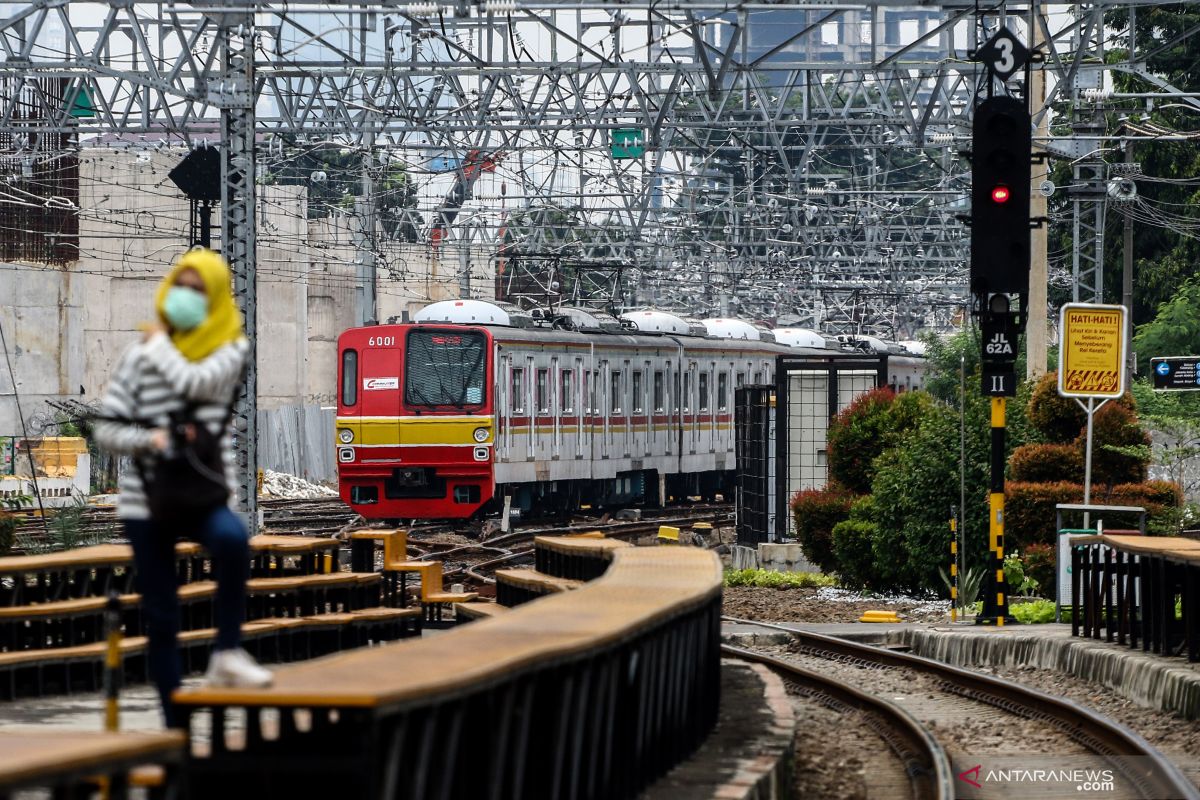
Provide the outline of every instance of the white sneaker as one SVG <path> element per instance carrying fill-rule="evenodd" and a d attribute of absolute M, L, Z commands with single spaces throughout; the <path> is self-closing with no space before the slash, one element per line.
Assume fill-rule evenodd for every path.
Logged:
<path fill-rule="evenodd" d="M 228 688 L 264 688 L 271 685 L 273 678 L 272 673 L 258 664 L 244 649 L 238 648 L 220 651 L 215 651 L 211 654 L 208 668 L 205 675 L 205 680 L 209 686 Z"/>

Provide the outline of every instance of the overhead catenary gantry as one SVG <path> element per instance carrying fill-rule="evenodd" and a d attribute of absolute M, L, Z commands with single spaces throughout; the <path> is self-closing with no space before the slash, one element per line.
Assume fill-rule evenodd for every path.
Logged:
<path fill-rule="evenodd" d="M 697 313 L 731 310 L 763 317 L 794 317 L 803 324 L 911 328 L 930 323 L 926 309 L 963 302 L 965 164 L 958 158 L 981 77 L 968 55 L 980 39 L 974 4 L 950 2 L 913 8 L 900 3 L 794 4 L 674 3 L 669 10 L 611 3 L 370 4 L 250 3 L 85 4 L 44 1 L 18 5 L 0 28 L 1 71 L 45 87 L 40 118 L 31 120 L 7 93 L 0 124 L 94 133 L 144 133 L 193 141 L 216 136 L 219 115 L 235 96 L 221 79 L 221 27 L 233 14 L 252 29 L 255 127 L 262 134 L 388 151 L 407 163 L 435 151 L 461 165 L 472 151 L 502 154 L 495 173 L 509 191 L 466 198 L 443 240 L 506 246 L 508 268 L 552 257 L 600 267 L 618 262 L 627 268 L 623 297 L 627 302 L 659 302 Z M 1013 4 L 983 20 L 984 27 L 1005 23 L 1028 37 L 1030 19 L 1041 20 L 1050 90 L 1044 105 L 1083 99 L 1103 64 L 1103 11 L 1126 2 L 1060 5 Z M 645 138 L 645 155 L 629 161 L 612 157 L 613 135 L 631 128 Z M 87 92 L 97 115 L 82 120 L 69 114 L 78 92 Z M 1085 248 L 1074 267 L 1087 292 L 1093 274 Z M 1079 200 L 1081 225 L 1094 227 L 1095 206 Z M 417 209 L 425 232 L 436 226 L 437 208 Z M 718 275 L 716 283 L 688 285 L 680 275 Z M 1138 69 L 1134 58 L 1107 69 Z M 709 307 L 688 308 L 699 295 Z"/>

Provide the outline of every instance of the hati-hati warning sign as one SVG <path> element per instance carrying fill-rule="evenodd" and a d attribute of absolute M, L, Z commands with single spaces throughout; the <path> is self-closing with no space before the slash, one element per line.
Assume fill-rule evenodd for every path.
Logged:
<path fill-rule="evenodd" d="M 1081 304 L 1068 304 L 1062 307 L 1060 322 L 1061 351 L 1058 381 L 1058 391 L 1062 396 L 1106 398 L 1118 397 L 1123 394 L 1125 383 L 1125 322 L 1127 310 L 1124 306 Z"/>

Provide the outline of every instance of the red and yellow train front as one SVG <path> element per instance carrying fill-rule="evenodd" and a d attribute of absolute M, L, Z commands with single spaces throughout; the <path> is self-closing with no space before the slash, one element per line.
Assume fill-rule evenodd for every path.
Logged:
<path fill-rule="evenodd" d="M 365 518 L 420 519 L 468 518 L 492 498 L 495 483 L 493 473 L 494 439 L 492 340 L 487 329 L 458 325 L 379 325 L 348 330 L 339 337 L 338 396 L 336 434 L 341 498 Z"/>

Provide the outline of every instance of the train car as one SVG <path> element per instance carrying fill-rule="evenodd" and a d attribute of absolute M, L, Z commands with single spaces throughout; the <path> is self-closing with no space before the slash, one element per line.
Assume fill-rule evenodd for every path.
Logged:
<path fill-rule="evenodd" d="M 463 519 L 494 510 L 554 513 L 587 504 L 598 507 L 665 501 L 669 497 L 731 495 L 734 479 L 733 392 L 739 385 L 773 383 L 776 357 L 784 353 L 829 353 L 828 349 L 774 343 L 770 335 L 741 320 L 690 321 L 658 311 L 632 312 L 619 319 L 591 312 L 567 309 L 554 318 L 535 318 L 497 304 L 472 299 L 432 303 L 410 323 L 349 329 L 339 339 L 337 429 L 340 492 L 343 500 L 364 517 L 391 519 Z"/>

